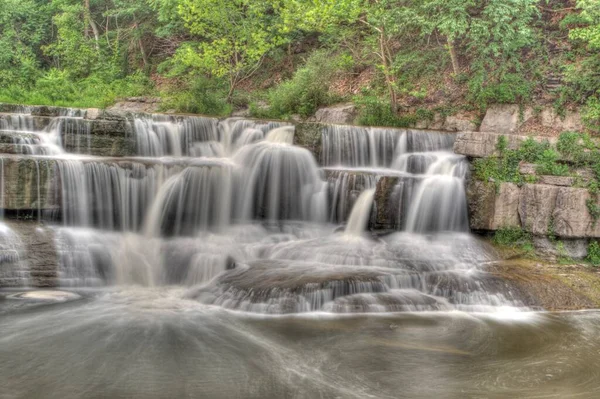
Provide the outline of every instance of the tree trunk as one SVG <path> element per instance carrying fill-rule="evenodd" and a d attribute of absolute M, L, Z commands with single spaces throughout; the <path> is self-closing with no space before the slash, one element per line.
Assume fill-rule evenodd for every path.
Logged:
<path fill-rule="evenodd" d="M 144 67 L 147 68 L 149 64 L 148 58 L 141 38 L 138 38 L 138 43 L 142 57 L 143 63 L 144 63 Z"/>
<path fill-rule="evenodd" d="M 448 47 L 451 59 L 454 74 L 457 75 L 460 73 L 460 67 L 454 44 L 454 41 L 452 40 L 448 37 L 447 40 Z"/>
<path fill-rule="evenodd" d="M 382 60 L 384 73 L 386 81 L 388 88 L 390 99 L 390 105 L 392 113 L 396 113 L 398 109 L 398 105 L 397 94 L 395 88 L 395 79 L 390 70 L 391 56 L 387 43 L 386 39 L 385 32 L 382 27 L 380 34 L 380 56 Z"/>
<path fill-rule="evenodd" d="M 95 40 L 95 46 L 97 51 L 99 51 L 99 32 L 98 28 L 96 24 L 91 17 L 91 13 L 90 4 L 89 0 L 84 0 L 85 14 L 85 36 L 89 38 L 89 27 L 91 27 Z"/>

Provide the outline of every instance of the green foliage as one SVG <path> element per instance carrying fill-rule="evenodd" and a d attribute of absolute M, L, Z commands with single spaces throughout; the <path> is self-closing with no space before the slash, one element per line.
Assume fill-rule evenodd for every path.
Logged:
<path fill-rule="evenodd" d="M 276 118 L 286 118 L 293 114 L 298 114 L 304 117 L 312 115 L 320 106 L 327 105 L 340 100 L 338 96 L 333 95 L 329 90 L 329 86 L 334 75 L 343 73 L 348 67 L 348 59 L 342 55 L 337 56 L 325 51 L 317 51 L 310 56 L 304 66 L 298 69 L 292 78 L 284 82 L 268 93 L 270 108 L 262 110 L 254 106 L 253 116 Z"/>
<path fill-rule="evenodd" d="M 224 116 L 230 114 L 232 107 L 226 102 L 227 92 L 227 85 L 214 79 L 208 79 L 203 76 L 199 76 L 182 86 L 168 91 L 163 94 L 164 100 L 161 106 L 164 110 L 174 109 L 179 112 L 194 113 L 217 116 Z"/>
<path fill-rule="evenodd" d="M 600 49 L 600 5 L 597 0 L 577 0 L 577 8 L 581 9 L 580 20 L 583 26 L 572 29 L 569 33 L 569 37 L 574 40 L 580 40 L 586 43 L 590 49 Z"/>
<path fill-rule="evenodd" d="M 47 2 L 32 0 L 0 0 L 0 88 L 13 84 L 18 85 L 26 85 L 32 82 L 39 74 L 38 69 L 41 63 L 37 53 L 39 48 L 49 36 L 49 30 L 51 16 Z"/>
<path fill-rule="evenodd" d="M 600 217 L 600 206 L 598 206 L 597 202 L 597 198 L 588 198 L 586 201 L 586 206 L 588 209 L 588 211 L 593 220 L 595 226 L 597 222 Z"/>
<path fill-rule="evenodd" d="M 596 132 L 600 132 L 600 99 L 596 97 L 590 97 L 587 102 L 585 107 L 583 109 L 582 115 L 582 119 L 588 128 Z"/>
<path fill-rule="evenodd" d="M 559 157 L 558 153 L 552 149 L 545 149 L 536 161 L 537 165 L 536 172 L 541 175 L 545 175 L 564 176 L 569 174 L 569 169 L 568 165 L 557 162 Z"/>
<path fill-rule="evenodd" d="M 500 227 L 495 233 L 492 240 L 497 245 L 522 250 L 528 254 L 534 254 L 534 248 L 531 234 L 518 227 Z"/>
<path fill-rule="evenodd" d="M 144 95 L 152 92 L 152 83 L 142 74 L 134 74 L 122 79 L 106 81 L 104 77 L 97 75 L 92 75 L 84 79 L 74 81 L 65 71 L 54 69 L 48 72 L 34 83 L 31 90 L 25 92 L 20 86 L 10 86 L 0 89 L 0 102 L 28 104 L 65 106 L 80 107 L 84 108 L 91 107 L 103 108 L 113 104 L 119 98 Z"/>
<path fill-rule="evenodd" d="M 364 96 L 360 97 L 355 97 L 354 101 L 358 108 L 359 112 L 357 123 L 361 125 L 370 126 L 403 127 L 411 127 L 418 121 L 418 117 L 414 114 L 400 115 L 392 111 L 389 101 L 380 98 L 375 96 Z"/>
<path fill-rule="evenodd" d="M 229 84 L 228 101 L 239 83 L 251 76 L 261 65 L 265 55 L 288 40 L 283 34 L 283 23 L 276 9 L 271 2 L 246 0 L 182 0 L 178 10 L 190 33 L 202 37 L 203 40 L 185 43 L 178 49 L 174 62 L 195 72 L 206 73 L 221 78 L 226 77 Z"/>
<path fill-rule="evenodd" d="M 496 77 L 490 76 L 488 70 L 480 70 L 473 75 L 468 84 L 469 92 L 468 98 L 474 104 L 478 106 L 481 110 L 485 110 L 490 104 L 504 104 L 525 103 L 531 99 L 534 87 L 534 83 L 521 74 L 509 73 Z"/>
<path fill-rule="evenodd" d="M 557 259 L 559 264 L 571 264 L 573 263 L 573 259 L 569 256 L 568 252 L 564 244 L 565 243 L 561 241 L 557 241 L 559 242 L 556 242 L 556 248 L 558 255 L 558 259 Z"/>
<path fill-rule="evenodd" d="M 559 110 L 574 102 L 583 106 L 582 116 L 589 129 L 600 131 L 600 8 L 597 0 L 576 0 L 574 9 L 567 8 L 562 22 L 540 18 L 538 0 L 283 0 L 265 1 L 239 0 L 0 0 L 0 97 L 8 101 L 49 102 L 68 104 L 104 104 L 127 92 L 148 92 L 150 84 L 137 85 L 141 75 L 151 76 L 160 86 L 168 105 L 179 110 L 223 114 L 232 108 L 222 102 L 222 96 L 232 105 L 243 96 L 235 92 L 250 92 L 243 105 L 264 94 L 268 107 L 252 107 L 259 114 L 282 118 L 295 114 L 308 116 L 321 106 L 338 100 L 327 89 L 333 80 L 351 80 L 366 71 L 367 80 L 357 79 L 364 91 L 356 96 L 363 124 L 410 126 L 418 119 L 431 118 L 428 108 L 456 106 L 482 112 L 492 103 L 526 103 L 539 96 L 548 72 L 563 72 L 563 82 L 556 105 Z M 569 40 L 569 50 L 551 58 L 548 43 L 563 45 Z M 317 61 L 324 54 L 339 54 L 335 59 Z M 565 173 L 548 162 L 550 173 Z M 559 5 L 545 1 L 545 7 L 555 8 Z M 400 112 L 408 105 L 410 112 Z"/>
<path fill-rule="evenodd" d="M 590 263 L 591 265 L 596 267 L 600 266 L 600 246 L 597 241 L 594 240 L 589 243 L 587 253 L 586 261 Z"/>
<path fill-rule="evenodd" d="M 520 147 L 516 150 L 509 149 L 507 140 L 505 136 L 499 136 L 496 147 L 499 156 L 495 158 L 491 157 L 478 159 L 474 161 L 474 171 L 476 178 L 482 181 L 490 181 L 495 183 L 498 189 L 501 182 L 510 182 L 520 184 L 524 182 L 524 178 L 519 171 L 519 166 L 521 162 L 537 163 L 538 167 L 537 172 L 541 174 L 548 174 L 563 175 L 568 173 L 568 166 L 556 163 L 558 155 L 550 148 L 550 144 L 547 141 L 539 143 L 531 138 L 527 139 L 521 143 Z"/>

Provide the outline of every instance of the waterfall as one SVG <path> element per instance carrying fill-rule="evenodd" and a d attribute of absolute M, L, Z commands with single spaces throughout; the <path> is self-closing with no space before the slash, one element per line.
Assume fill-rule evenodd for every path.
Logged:
<path fill-rule="evenodd" d="M 236 209 L 238 217 L 244 220 L 259 218 L 270 220 L 295 219 L 303 220 L 326 221 L 326 185 L 322 180 L 316 163 L 311 153 L 307 150 L 284 143 L 273 141 L 263 141 L 242 148 L 234 157 L 234 161 L 243 168 L 239 174 L 239 191 Z"/>
<path fill-rule="evenodd" d="M 397 176 L 397 185 L 391 196 L 397 200 L 397 225 L 403 230 L 420 233 L 429 233 L 443 231 L 468 231 L 468 219 L 465 189 L 465 179 L 468 172 L 468 165 L 464 157 L 456 155 L 451 151 L 454 140 L 453 134 L 410 130 L 375 128 L 365 128 L 349 126 L 328 126 L 323 130 L 322 157 L 324 165 L 335 165 L 333 170 L 337 170 L 337 178 L 333 179 L 330 172 L 330 181 L 334 179 L 333 186 L 331 220 L 343 221 L 347 215 L 345 210 L 347 201 L 340 202 L 340 198 L 346 198 L 353 189 L 348 186 L 348 175 L 368 174 L 377 180 L 382 176 Z M 369 189 L 376 184 L 364 185 L 363 190 Z M 341 188 L 346 194 L 338 193 Z"/>
<path fill-rule="evenodd" d="M 360 235 L 364 232 L 368 222 L 376 189 L 369 189 L 362 192 L 355 203 L 347 223 L 345 230 L 346 234 L 351 235 Z"/>
<path fill-rule="evenodd" d="M 104 132 L 109 132 L 115 121 L 105 120 L 97 127 L 84 112 L 49 110 L 53 116 L 36 119 L 34 109 L 24 109 L 22 114 L 0 115 L 0 138 L 3 208 L 23 208 L 49 223 L 54 234 L 58 266 L 56 278 L 60 285 L 71 287 L 147 287 L 184 286 L 186 299 L 237 310 L 271 313 L 324 311 L 329 312 L 435 311 L 489 311 L 504 306 L 523 306 L 517 297 L 493 276 L 479 272 L 480 266 L 491 259 L 487 249 L 468 235 L 465 180 L 470 170 L 464 157 L 452 154 L 453 134 L 406 129 L 322 126 L 320 166 L 312 152 L 294 144 L 295 128 L 288 123 L 175 115 L 128 115 L 120 123 L 127 128 L 114 140 L 129 140 L 134 156 L 96 156 L 90 154 L 107 153 Z M 0 264 L 0 284 L 26 285 L 30 282 L 18 234 L 0 234 L 0 249 L 8 259 Z"/>

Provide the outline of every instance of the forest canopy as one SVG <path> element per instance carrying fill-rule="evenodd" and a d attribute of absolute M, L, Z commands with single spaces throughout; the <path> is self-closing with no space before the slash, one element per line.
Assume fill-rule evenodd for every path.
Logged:
<path fill-rule="evenodd" d="M 558 110 L 573 104 L 583 106 L 589 126 L 599 126 L 600 109 L 600 1 L 591 0 L 130 0 L 0 0 L 0 101 L 104 108 L 122 97 L 146 95 L 162 97 L 164 109 L 213 114 L 228 114 L 234 108 L 249 107 L 256 116 L 279 118 L 311 115 L 318 107 L 340 101 L 352 101 L 363 110 L 363 123 L 402 125 L 408 112 L 426 114 L 433 111 L 454 112 L 459 108 L 482 113 L 491 103 L 552 103 Z"/>

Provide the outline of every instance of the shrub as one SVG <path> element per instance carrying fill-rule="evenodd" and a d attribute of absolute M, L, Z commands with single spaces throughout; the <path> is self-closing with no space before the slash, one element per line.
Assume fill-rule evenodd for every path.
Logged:
<path fill-rule="evenodd" d="M 593 241 L 589 243 L 588 248 L 586 260 L 588 262 L 592 265 L 596 267 L 600 266 L 600 246 L 597 241 Z"/>
<path fill-rule="evenodd" d="M 115 102 L 118 98 L 148 94 L 153 92 L 152 82 L 142 73 L 138 73 L 122 78 L 115 78 L 112 74 L 99 72 L 82 79 L 75 80 L 65 71 L 52 69 L 42 76 L 30 87 L 26 88 L 9 86 L 4 88 L 0 88 L 0 102 L 17 103 L 37 105 L 49 105 L 79 107 L 85 108 L 90 107 L 96 107 L 103 108 Z"/>
<path fill-rule="evenodd" d="M 568 165 L 562 164 L 557 162 L 559 156 L 557 152 L 552 149 L 547 149 L 542 152 L 541 156 L 537 160 L 537 164 L 536 172 L 541 175 L 547 175 L 564 176 L 569 174 L 569 169 Z"/>
<path fill-rule="evenodd" d="M 600 99 L 592 97 L 587 101 L 585 108 L 583 108 L 582 119 L 586 126 L 593 131 L 600 132 Z"/>
<path fill-rule="evenodd" d="M 317 51 L 309 57 L 304 66 L 298 69 L 290 80 L 285 81 L 270 91 L 268 95 L 269 109 L 262 112 L 259 116 L 277 118 L 286 118 L 293 114 L 299 114 L 305 117 L 312 115 L 321 106 L 331 104 L 342 99 L 338 96 L 333 95 L 329 90 L 330 83 L 334 75 L 347 69 L 349 64 L 348 57 L 344 56 L 335 56 L 325 51 Z"/>
<path fill-rule="evenodd" d="M 498 245 L 513 248 L 519 248 L 529 254 L 533 254 L 534 250 L 531 234 L 518 227 L 502 227 L 496 231 L 493 238 L 493 242 Z"/>
<path fill-rule="evenodd" d="M 358 108 L 359 112 L 357 120 L 358 124 L 368 126 L 406 127 L 414 126 L 420 117 L 414 114 L 400 116 L 393 112 L 392 111 L 390 103 L 373 96 L 365 96 L 363 97 L 357 97 L 354 101 Z M 421 111 L 420 115 L 424 117 L 428 117 L 428 115 Z"/>
<path fill-rule="evenodd" d="M 218 116 L 227 115 L 231 113 L 231 106 L 226 102 L 227 92 L 227 88 L 225 83 L 215 79 L 209 79 L 203 76 L 197 76 L 181 90 L 175 90 L 165 93 L 165 100 L 161 108 L 168 109 L 174 109 L 179 112 L 195 113 Z"/>

